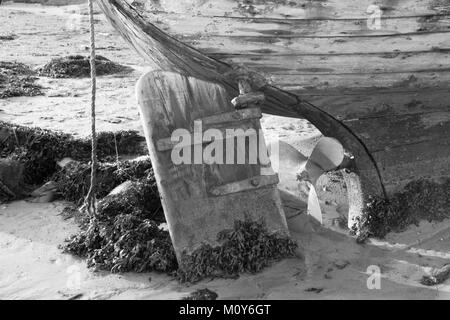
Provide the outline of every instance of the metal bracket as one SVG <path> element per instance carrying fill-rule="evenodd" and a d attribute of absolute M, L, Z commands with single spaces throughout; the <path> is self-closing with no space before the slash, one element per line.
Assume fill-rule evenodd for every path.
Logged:
<path fill-rule="evenodd" d="M 212 188 L 210 191 L 211 194 L 215 196 L 221 196 L 229 194 L 252 190 L 268 186 L 278 184 L 279 180 L 277 173 L 273 175 L 261 175 L 235 182 L 230 183 Z"/>

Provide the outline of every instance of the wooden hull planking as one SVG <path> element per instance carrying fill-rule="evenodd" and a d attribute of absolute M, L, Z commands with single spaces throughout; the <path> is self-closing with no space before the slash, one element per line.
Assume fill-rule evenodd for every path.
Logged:
<path fill-rule="evenodd" d="M 325 1 L 206 0 L 148 1 L 136 10 L 123 0 L 100 0 L 100 6 L 117 30 L 155 68 L 183 73 L 223 84 L 233 97 L 236 93 L 236 84 L 225 76 L 233 65 L 243 65 L 266 77 L 271 85 L 264 88 L 268 101 L 263 107 L 263 112 L 290 117 L 305 117 L 326 135 L 336 137 L 356 156 L 358 169 L 366 181 L 374 181 L 369 188 L 374 193 L 382 193 L 384 188 L 389 192 L 395 191 L 409 181 L 423 177 L 437 177 L 450 175 L 450 44 L 450 0 L 390 0 L 378 1 L 381 12 L 380 28 L 369 28 L 367 12 L 372 1 L 331 0 Z"/>

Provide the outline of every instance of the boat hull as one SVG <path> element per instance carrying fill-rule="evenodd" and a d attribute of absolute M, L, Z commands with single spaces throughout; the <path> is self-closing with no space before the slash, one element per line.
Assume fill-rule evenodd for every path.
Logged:
<path fill-rule="evenodd" d="M 146 1 L 144 5 L 132 7 L 122 0 L 101 0 L 100 5 L 117 29 L 155 68 L 183 73 L 223 84 L 232 95 L 236 95 L 236 85 L 224 76 L 232 66 L 241 65 L 265 77 L 270 85 L 263 88 L 270 101 L 262 108 L 263 112 L 290 117 L 303 117 L 309 120 L 325 135 L 336 137 L 358 160 L 357 168 L 373 193 L 392 193 L 412 180 L 423 178 L 435 178 L 450 175 L 450 22 L 450 1 L 386 0 L 378 7 L 370 7 L 371 1 L 330 0 L 309 2 L 299 1 L 216 1 L 212 0 Z M 122 25 L 129 18 L 116 19 L 111 17 L 130 13 L 136 20 L 126 31 Z M 136 29 L 141 29 L 147 38 L 144 42 Z"/>

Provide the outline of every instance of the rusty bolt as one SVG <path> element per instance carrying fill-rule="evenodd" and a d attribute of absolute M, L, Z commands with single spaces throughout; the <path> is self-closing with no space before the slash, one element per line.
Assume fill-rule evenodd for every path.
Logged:
<path fill-rule="evenodd" d="M 252 180 L 251 178 L 251 182 L 250 180 L 252 186 L 257 187 L 260 183 L 260 179 L 258 178 L 253 178 Z"/>
<path fill-rule="evenodd" d="M 211 189 L 211 194 L 215 195 L 216 196 L 220 195 L 220 191 L 217 189 L 213 189 L 212 191 Z"/>

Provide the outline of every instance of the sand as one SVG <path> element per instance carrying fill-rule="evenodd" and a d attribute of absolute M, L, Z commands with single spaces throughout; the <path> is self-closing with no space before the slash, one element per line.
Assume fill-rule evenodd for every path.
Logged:
<path fill-rule="evenodd" d="M 301 245 L 304 251 L 299 257 L 278 262 L 256 275 L 245 274 L 236 279 L 226 279 L 206 280 L 191 286 L 182 285 L 168 276 L 155 273 L 134 274 L 136 273 L 112 274 L 105 272 L 91 272 L 83 261 L 70 255 L 61 253 L 57 246 L 78 229 L 73 219 L 65 220 L 59 215 L 66 203 L 59 202 L 40 204 L 19 201 L 0 206 L 0 299 L 69 299 L 75 297 L 82 299 L 180 299 L 196 289 L 207 288 L 218 293 L 220 299 L 430 299 L 450 299 L 450 283 L 428 288 L 419 284 L 420 278 L 433 266 L 441 266 L 448 258 L 450 220 L 438 225 L 425 223 L 419 228 L 396 235 L 396 240 L 390 240 L 391 248 L 381 242 L 376 245 L 359 245 L 349 237 L 318 226 L 304 215 L 288 220 L 293 238 Z M 380 289 L 368 289 L 367 284 L 368 277 L 367 268 L 374 265 L 381 269 Z M 415 235 L 420 228 L 432 236 L 412 248 L 425 250 L 421 255 L 407 247 L 416 240 Z M 447 237 L 433 235 L 435 231 L 447 228 Z M 439 255 L 446 253 L 446 258 Z"/>
<path fill-rule="evenodd" d="M 129 273 L 125 274 L 95 273 L 88 269 L 84 261 L 63 253 L 57 247 L 78 228 L 73 219 L 65 220 L 60 214 L 66 203 L 58 202 L 41 204 L 21 201 L 0 205 L 0 299 L 179 299 L 197 289 L 206 287 L 218 293 L 220 299 L 433 299 L 450 299 L 450 281 L 435 287 L 425 287 L 419 283 L 420 278 L 433 267 L 439 267 L 450 261 L 450 219 L 440 223 L 422 223 L 398 234 L 391 234 L 383 241 L 371 239 L 369 244 L 359 245 L 342 230 L 319 227 L 305 215 L 304 203 L 283 197 L 292 237 L 303 247 L 297 258 L 281 261 L 257 275 L 244 274 L 237 279 L 206 280 L 191 286 L 182 285 L 169 276 L 154 273 L 138 274 Z M 0 8 L 0 20 L 4 22 L 0 35 L 16 35 L 16 40 L 0 40 L 0 60 L 22 62 L 37 68 L 55 57 L 73 54 L 88 54 L 89 35 L 85 5 L 47 6 L 6 2 Z M 44 88 L 44 96 L 0 99 L 0 119 L 20 124 L 65 131 L 79 136 L 87 136 L 90 130 L 89 107 L 90 79 L 53 79 L 42 77 L 38 81 Z M 134 129 L 142 133 L 134 92 L 135 82 L 147 68 L 144 61 L 128 47 L 101 15 L 96 14 L 97 52 L 115 62 L 134 68 L 131 74 L 100 77 L 98 81 L 98 130 L 113 130 Z M 261 121 L 267 140 L 283 139 L 296 147 L 307 156 L 321 135 L 311 124 L 301 119 L 290 119 L 265 115 Z M 327 182 L 328 177 L 322 177 L 321 186 L 331 186 L 334 193 L 320 188 L 319 197 L 328 222 L 346 213 L 345 191 Z M 367 271 L 373 265 L 381 270 L 380 289 L 369 289 Z"/>

